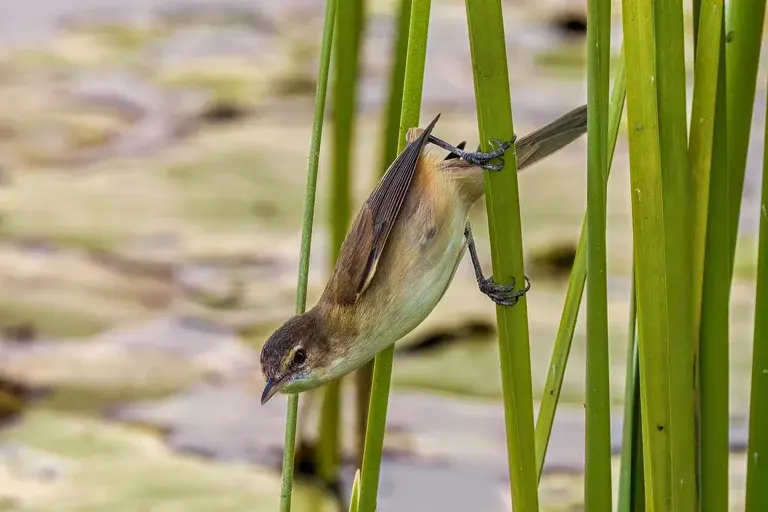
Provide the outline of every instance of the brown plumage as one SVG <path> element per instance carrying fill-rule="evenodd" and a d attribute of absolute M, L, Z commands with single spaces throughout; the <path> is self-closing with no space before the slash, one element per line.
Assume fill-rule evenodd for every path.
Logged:
<path fill-rule="evenodd" d="M 358 368 L 419 325 L 443 296 L 471 239 L 467 221 L 469 209 L 484 193 L 483 169 L 478 163 L 477 154 L 463 153 L 462 144 L 454 148 L 430 135 L 439 115 L 424 130 L 412 129 L 407 133 L 408 145 L 396 159 L 359 211 L 342 245 L 335 268 L 317 304 L 304 314 L 291 318 L 267 340 L 261 354 L 262 370 L 268 381 L 261 402 L 266 402 L 276 391 L 297 392 L 313 388 Z M 516 145 L 518 169 L 523 169 L 580 137 L 586 130 L 586 109 L 585 105 L 565 115 L 554 122 L 518 141 Z M 477 262 L 473 258 L 481 290 L 497 301 L 510 293 L 516 298 L 520 292 L 484 281 Z M 429 141 L 453 149 L 453 153 L 442 159 L 423 150 Z"/>

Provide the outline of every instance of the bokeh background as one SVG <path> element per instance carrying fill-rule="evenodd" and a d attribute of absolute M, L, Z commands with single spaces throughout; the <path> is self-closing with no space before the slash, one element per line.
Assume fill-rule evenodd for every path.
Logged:
<path fill-rule="evenodd" d="M 262 511 L 277 509 L 285 398 L 280 396 L 261 408 L 258 354 L 265 337 L 293 312 L 306 167 L 324 3 L 320 0 L 72 0 L 0 2 L 0 511 Z M 477 291 L 469 261 L 464 261 L 443 301 L 423 324 L 398 344 L 379 503 L 380 510 L 502 511 L 510 509 L 493 304 Z M 520 175 L 526 268 L 534 283 L 529 299 L 534 393 L 541 394 L 585 207 L 586 142 L 584 138 Z M 522 136 L 586 101 L 585 0 L 509 0 L 504 3 L 515 128 Z M 742 502 L 759 192 L 766 76 L 760 73 L 732 301 L 732 510 Z M 435 133 L 446 140 L 477 142 L 472 76 L 463 1 L 433 0 L 422 119 L 443 113 Z M 397 1 L 369 0 L 354 149 L 356 208 L 375 184 Z M 626 139 L 620 136 L 608 195 L 609 284 L 614 448 L 619 450 L 631 256 Z M 584 323 L 577 330 L 542 485 L 542 511 L 582 510 Z M 310 305 L 317 298 L 328 274 L 328 143 L 322 155 L 310 280 Z M 309 463 L 300 465 L 294 510 L 338 510 L 332 494 L 314 486 Z M 353 473 L 352 388 L 347 385 L 343 439 L 347 453 L 342 496 L 346 498 Z M 482 261 L 490 266 L 483 203 L 472 213 Z M 308 449 L 317 426 L 314 411 L 299 423 Z M 614 11 L 613 53 L 621 46 L 619 8 Z"/>

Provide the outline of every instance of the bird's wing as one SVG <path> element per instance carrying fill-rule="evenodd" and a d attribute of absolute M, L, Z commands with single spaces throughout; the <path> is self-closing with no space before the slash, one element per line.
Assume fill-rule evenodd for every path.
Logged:
<path fill-rule="evenodd" d="M 341 247 L 337 263 L 326 290 L 329 299 L 338 304 L 354 304 L 370 284 L 375 274 L 378 263 L 386 245 L 390 233 L 397 219 L 415 174 L 419 158 L 433 128 L 440 116 L 438 115 L 416 139 L 409 143 L 393 162 L 358 214 Z"/>

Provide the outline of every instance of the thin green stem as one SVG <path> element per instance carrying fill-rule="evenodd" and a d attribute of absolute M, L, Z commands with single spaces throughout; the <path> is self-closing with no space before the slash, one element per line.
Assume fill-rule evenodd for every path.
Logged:
<path fill-rule="evenodd" d="M 689 158 L 693 189 L 693 200 L 696 207 L 693 233 L 694 255 L 693 259 L 694 327 L 697 337 L 699 328 L 706 236 L 709 191 L 718 79 L 721 49 L 721 36 L 723 21 L 723 0 L 704 0 L 699 32 L 703 36 L 695 42 L 697 48 L 694 75 L 693 101 L 691 118 L 692 120 L 689 145 Z"/>
<path fill-rule="evenodd" d="M 403 100 L 410 20 L 413 0 L 400 0 L 400 5 L 397 26 L 397 32 L 392 51 L 392 61 L 389 79 L 389 94 L 382 137 L 382 145 L 379 165 L 380 175 L 384 174 L 397 155 L 400 139 L 400 123 Z"/>
<path fill-rule="evenodd" d="M 709 297 L 702 303 L 704 292 L 718 282 L 721 290 L 729 284 L 727 206 L 727 186 L 716 191 L 709 190 L 713 175 L 715 131 L 723 144 L 726 137 L 724 116 L 717 111 L 723 109 L 725 98 L 724 6 L 722 0 L 704 0 L 700 3 L 697 48 L 694 72 L 694 90 L 691 131 L 689 147 L 694 203 L 696 207 L 693 229 L 693 281 L 694 331 L 699 343 L 696 347 L 696 400 L 698 416 L 697 435 L 699 442 L 699 500 L 702 510 L 723 510 L 728 508 L 728 374 L 727 319 L 717 311 L 728 310 L 728 291 L 718 297 Z M 714 212 L 719 218 L 709 219 L 710 198 L 723 204 L 726 209 Z M 706 366 L 705 373 L 709 381 L 701 385 L 702 362 Z M 708 237 L 722 237 L 716 245 L 708 245 Z M 719 179 L 727 181 L 721 161 Z M 722 233 L 706 232 L 718 224 Z M 722 339 L 710 336 L 714 332 L 724 335 Z M 706 404 L 702 405 L 703 392 L 706 396 Z M 716 317 L 702 320 L 704 315 Z M 711 266 L 718 261 L 723 264 Z"/>
<path fill-rule="evenodd" d="M 508 462 L 513 507 L 516 512 L 538 511 L 537 473 L 536 473 L 529 337 L 526 298 L 522 297 L 513 307 L 496 306 L 502 378 L 502 391 L 505 413 Z M 484 150 L 490 149 L 489 139 L 510 140 L 514 135 L 501 0 L 467 0 L 466 4 L 480 141 Z M 495 283 L 524 283 L 522 234 L 515 153 L 509 151 L 506 155 L 506 168 L 501 172 L 485 173 L 485 193 L 488 216 L 493 273 Z"/>
<path fill-rule="evenodd" d="M 608 114 L 610 39 L 610 0 L 589 0 L 588 5 L 588 164 L 587 243 L 587 336 L 585 509 L 590 510 L 610 510 L 612 502 L 611 493 L 610 393 L 607 288 L 606 219 L 606 184 L 608 161 Z"/>
<path fill-rule="evenodd" d="M 377 354 L 375 359 L 369 411 L 362 464 L 361 481 L 359 500 L 359 510 L 363 512 L 374 512 L 376 508 L 381 460 L 382 456 L 394 353 L 394 345 Z M 431 0 L 413 0 L 410 21 L 403 93 L 403 100 L 399 131 L 399 150 L 405 149 L 406 141 L 405 136 L 408 129 L 419 125 L 431 4 Z"/>
<path fill-rule="evenodd" d="M 729 428 L 729 306 L 732 262 L 728 245 L 730 238 L 730 212 L 729 189 L 732 185 L 727 152 L 729 134 L 726 122 L 727 95 L 725 39 L 720 37 L 721 56 L 719 60 L 715 109 L 715 116 L 708 200 L 707 229 L 701 303 L 698 357 L 699 361 L 697 381 L 699 392 L 697 399 L 699 407 L 699 457 L 700 477 L 699 492 L 702 511 L 718 511 L 728 507 Z M 721 32 L 725 23 L 721 19 Z"/>
<path fill-rule="evenodd" d="M 552 354 L 543 395 L 536 421 L 535 441 L 538 478 L 541 478 L 548 445 L 554 421 L 555 414 L 561 391 L 586 280 L 586 254 L 587 222 L 586 214 L 583 221 L 578 245 L 572 268 L 562 314 Z M 606 185 L 612 162 L 621 122 L 626 94 L 626 73 L 624 61 L 624 53 L 623 48 L 613 71 L 613 84 L 609 106 L 608 165 L 606 171 Z"/>
<path fill-rule="evenodd" d="M 637 318 L 635 276 L 633 269 L 631 282 L 628 335 L 628 345 L 626 365 L 625 393 L 620 478 L 617 512 L 644 512 L 645 508 L 643 472 L 641 412 L 640 405 L 640 385 L 639 362 L 637 338 Z"/>
<path fill-rule="evenodd" d="M 727 121 L 727 146 L 728 172 L 730 177 L 729 196 L 729 241 L 731 273 L 732 274 L 743 190 L 755 95 L 757 74 L 765 20 L 766 0 L 739 0 L 728 2 L 725 18 L 727 103 L 726 111 Z"/>
<path fill-rule="evenodd" d="M 384 129 L 382 135 L 382 148 L 380 166 L 380 175 L 384 173 L 396 157 L 398 152 L 399 132 L 401 111 L 403 100 L 403 92 L 405 71 L 412 0 L 400 0 L 400 6 L 397 24 L 397 34 L 392 52 L 392 63 L 390 73 L 388 106 L 385 112 Z M 356 372 L 357 404 L 358 459 L 361 464 L 365 440 L 365 433 L 373 374 L 374 361 L 371 361 Z"/>
<path fill-rule="evenodd" d="M 335 264 L 351 220 L 352 178 L 351 166 L 355 135 L 355 113 L 362 33 L 364 22 L 364 0 L 347 0 L 342 2 L 336 13 L 338 28 L 334 43 L 333 118 L 333 143 L 330 203 L 331 245 L 331 263 Z M 341 378 L 328 383 L 324 388 L 320 417 L 318 460 L 319 476 L 325 483 L 332 484 L 338 480 L 341 434 Z"/>
<path fill-rule="evenodd" d="M 747 453 L 747 467 L 746 512 L 756 512 L 768 510 L 768 432 L 768 368 L 768 315 L 764 313 L 768 310 L 768 129 L 765 129 L 764 148 L 759 240 L 755 302 L 755 319 L 750 406 L 749 441 Z"/>
<path fill-rule="evenodd" d="M 317 184 L 317 179 L 329 74 L 335 20 L 336 0 L 327 0 L 325 14 L 315 102 L 315 108 L 308 160 L 305 201 L 302 225 L 302 236 L 297 289 L 296 314 L 303 313 L 306 307 L 307 287 Z M 290 394 L 287 399 L 287 408 L 281 483 L 281 512 L 290 512 L 291 503 L 298 408 L 298 394 Z"/>

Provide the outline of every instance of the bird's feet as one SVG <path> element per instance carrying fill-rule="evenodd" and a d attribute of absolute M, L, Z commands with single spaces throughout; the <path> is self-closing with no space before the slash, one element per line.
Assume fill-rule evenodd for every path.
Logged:
<path fill-rule="evenodd" d="M 515 285 L 514 278 L 511 285 L 500 285 L 493 282 L 493 277 L 491 276 L 478 282 L 480 291 L 486 295 L 498 305 L 509 306 L 513 306 L 518 303 L 519 298 L 526 294 L 529 290 L 531 286 L 530 280 L 526 275 L 525 278 L 526 287 L 521 290 L 515 290 Z"/>
<path fill-rule="evenodd" d="M 444 141 L 433 136 L 430 136 L 430 142 L 438 146 L 451 152 L 467 162 L 487 170 L 500 171 L 504 166 L 504 161 L 502 157 L 505 153 L 515 142 L 517 136 L 513 136 L 512 140 L 507 142 L 502 142 L 496 138 L 489 141 L 494 148 L 491 152 L 469 152 L 451 145 Z M 491 164 L 490 161 L 498 158 L 501 162 L 497 164 Z"/>
<path fill-rule="evenodd" d="M 466 161 L 487 170 L 499 171 L 503 168 L 505 163 L 502 157 L 508 149 L 512 146 L 516 139 L 514 136 L 511 141 L 503 142 L 497 139 L 491 139 L 490 142 L 494 149 L 489 152 L 464 152 L 464 154 L 459 156 Z M 490 161 L 498 158 L 501 162 L 497 164 L 491 164 Z"/>

